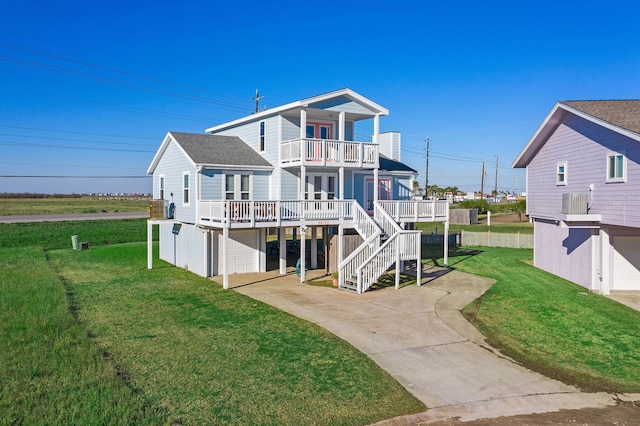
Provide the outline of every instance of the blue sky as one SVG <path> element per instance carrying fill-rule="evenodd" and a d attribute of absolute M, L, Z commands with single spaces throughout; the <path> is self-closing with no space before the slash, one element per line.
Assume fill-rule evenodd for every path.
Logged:
<path fill-rule="evenodd" d="M 145 171 L 167 131 L 203 132 L 205 128 L 249 114 L 255 106 L 251 99 L 257 87 L 264 98 L 260 105 L 270 107 L 347 87 L 390 109 L 390 116 L 381 118 L 381 131 L 401 131 L 403 147 L 402 160 L 420 172 L 419 183 L 425 180 L 425 138 L 430 137 L 429 183 L 470 191 L 480 189 L 482 162 L 486 162 L 485 190 L 495 187 L 496 155 L 499 159 L 497 189 L 525 191 L 525 171 L 511 169 L 512 162 L 557 100 L 594 99 L 629 99 L 640 98 L 640 37 L 637 32 L 638 1 L 484 1 L 384 1 L 265 2 L 195 1 L 9 1 L 0 3 L 0 100 L 0 192 L 150 192 L 152 184 Z M 359 128 L 359 139 L 370 139 L 373 123 Z M 45 178 L 5 176 L 50 176 Z"/>

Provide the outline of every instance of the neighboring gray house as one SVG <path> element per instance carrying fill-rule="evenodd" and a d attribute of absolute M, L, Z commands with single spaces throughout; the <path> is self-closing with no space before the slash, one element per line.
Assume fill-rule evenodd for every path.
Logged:
<path fill-rule="evenodd" d="M 604 295 L 621 290 L 640 290 L 640 100 L 610 100 L 606 101 L 566 101 L 557 103 L 513 163 L 513 167 L 527 169 L 527 214 L 534 220 L 534 265 Z"/>
<path fill-rule="evenodd" d="M 207 134 L 168 133 L 148 169 L 153 176 L 153 197 L 171 206 L 170 217 L 150 221 L 148 225 L 160 224 L 160 258 L 205 277 L 223 274 L 223 286 L 228 288 L 228 274 L 267 271 L 267 256 L 275 254 L 280 273 L 286 273 L 287 250 L 286 233 L 311 239 L 308 254 L 305 243 L 299 245 L 301 280 L 305 280 L 305 267 L 318 267 L 318 238 L 333 232 L 340 237 L 350 229 L 362 236 L 363 244 L 352 253 L 343 255 L 341 242 L 338 250 L 340 287 L 363 292 L 394 263 L 419 259 L 420 255 L 419 232 L 408 230 L 410 223 L 421 221 L 448 221 L 448 202 L 412 202 L 411 182 L 418 173 L 400 161 L 400 134 L 396 132 L 379 133 L 379 118 L 388 115 L 388 110 L 347 88 L 270 109 L 207 129 Z M 373 140 L 365 142 L 355 141 L 356 123 L 362 120 L 373 120 Z M 268 229 L 277 230 L 279 245 L 267 245 Z"/>

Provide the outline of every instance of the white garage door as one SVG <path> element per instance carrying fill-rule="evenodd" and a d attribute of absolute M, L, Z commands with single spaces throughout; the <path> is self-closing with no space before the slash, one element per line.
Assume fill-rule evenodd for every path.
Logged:
<path fill-rule="evenodd" d="M 258 267 L 259 249 L 258 251 L 259 235 L 257 230 L 245 230 L 243 231 L 230 231 L 227 246 L 227 266 L 229 274 L 258 272 Z M 222 264 L 223 260 L 222 253 L 223 236 L 219 235 L 219 257 L 220 273 L 222 270 Z"/>
<path fill-rule="evenodd" d="M 614 243 L 615 245 L 613 267 L 614 269 L 612 286 L 612 290 L 640 290 L 640 237 L 636 236 L 614 236 Z"/>

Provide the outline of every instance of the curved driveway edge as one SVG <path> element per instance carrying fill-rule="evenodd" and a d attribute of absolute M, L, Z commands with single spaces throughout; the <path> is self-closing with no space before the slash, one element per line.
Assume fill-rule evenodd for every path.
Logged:
<path fill-rule="evenodd" d="M 347 341 L 370 357 L 418 398 L 429 408 L 426 412 L 382 421 L 380 425 L 400 425 L 424 423 L 458 417 L 461 421 L 592 407 L 598 408 L 616 404 L 615 395 L 603 393 L 581 393 L 578 389 L 529 370 L 502 355 L 485 342 L 484 338 L 461 314 L 462 308 L 485 292 L 494 283 L 488 279 L 456 271 L 445 273 L 433 270 L 425 271 L 422 287 L 411 285 L 398 290 L 387 288 L 359 294 L 334 289 L 301 284 L 295 275 L 256 278 L 254 283 L 231 285 L 236 291 L 319 325 Z"/>

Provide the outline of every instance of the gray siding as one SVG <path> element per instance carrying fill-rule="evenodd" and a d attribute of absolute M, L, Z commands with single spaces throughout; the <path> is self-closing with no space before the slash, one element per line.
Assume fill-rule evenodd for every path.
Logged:
<path fill-rule="evenodd" d="M 219 200 L 223 198 L 222 194 L 223 182 L 223 173 L 219 170 L 204 170 L 202 174 L 201 182 L 202 188 L 202 200 Z"/>
<path fill-rule="evenodd" d="M 296 200 L 299 198 L 298 189 L 298 178 L 297 171 L 291 171 L 287 169 L 281 169 L 282 176 L 281 179 L 281 199 L 286 200 Z"/>
<path fill-rule="evenodd" d="M 296 139 L 300 137 L 300 118 L 298 115 L 297 117 L 283 116 L 282 119 L 282 140 L 284 141 Z"/>
<path fill-rule="evenodd" d="M 591 288 L 592 276 L 596 271 L 592 271 L 592 244 L 597 243 L 598 239 L 596 235 L 592 235 L 592 230 L 580 228 L 567 228 L 556 225 L 555 221 L 538 220 L 534 221 L 534 262 L 535 266 L 587 288 Z M 598 287 L 591 290 L 599 290 Z"/>
<path fill-rule="evenodd" d="M 270 200 L 270 172 L 254 172 L 253 177 L 253 199 L 258 200 Z"/>
<path fill-rule="evenodd" d="M 562 193 L 580 193 L 590 195 L 592 202 L 589 214 L 602 214 L 602 223 L 606 224 L 633 227 L 640 227 L 640 148 L 640 143 L 582 118 L 567 114 L 562 122 L 527 167 L 528 194 L 528 212 L 532 217 L 558 218 L 562 210 Z M 626 152 L 627 162 L 627 183 L 606 183 L 606 155 L 613 151 L 618 152 Z M 556 186 L 556 171 L 557 163 L 567 161 L 567 186 Z M 593 192 L 589 191 L 589 185 L 593 185 Z"/>
<path fill-rule="evenodd" d="M 165 199 L 174 202 L 176 207 L 175 213 L 177 220 L 189 223 L 195 223 L 195 171 L 190 162 L 173 141 L 169 143 L 164 154 L 158 163 L 153 175 L 154 185 L 154 197 L 159 197 L 159 186 L 158 188 L 159 175 L 165 174 Z M 183 173 L 188 171 L 190 175 L 190 201 L 189 206 L 183 206 Z M 173 192 L 173 197 L 170 196 Z"/>
<path fill-rule="evenodd" d="M 318 102 L 309 105 L 314 108 L 322 109 L 339 112 L 343 111 L 350 113 L 366 114 L 373 115 L 372 111 L 357 103 L 345 97 L 338 97 L 319 102 Z"/>

